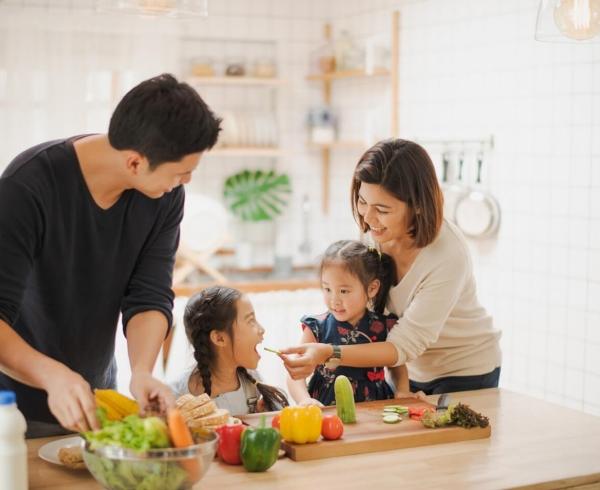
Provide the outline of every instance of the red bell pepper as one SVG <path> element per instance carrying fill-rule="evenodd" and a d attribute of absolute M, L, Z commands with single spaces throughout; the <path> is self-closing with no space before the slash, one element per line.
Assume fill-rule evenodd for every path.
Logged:
<path fill-rule="evenodd" d="M 221 460 L 226 463 L 232 465 L 241 465 L 242 463 L 240 451 L 241 441 L 241 436 L 246 427 L 242 424 L 234 424 L 230 425 L 224 425 L 215 429 L 219 436 L 219 440 L 217 452 Z"/>

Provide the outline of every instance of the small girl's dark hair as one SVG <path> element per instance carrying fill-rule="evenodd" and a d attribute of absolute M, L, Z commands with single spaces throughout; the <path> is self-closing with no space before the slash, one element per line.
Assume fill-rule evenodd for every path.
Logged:
<path fill-rule="evenodd" d="M 380 288 L 373 300 L 373 310 L 379 314 L 383 314 L 389 291 L 396 281 L 396 270 L 394 260 L 387 254 L 383 253 L 356 240 L 341 240 L 335 242 L 328 247 L 323 255 L 320 267 L 321 275 L 325 266 L 336 264 L 341 264 L 353 275 L 359 279 L 366 293 L 371 282 L 377 278 L 380 282 Z"/>
<path fill-rule="evenodd" d="M 196 368 L 201 377 L 205 392 L 211 396 L 211 369 L 214 365 L 216 355 L 210 337 L 210 332 L 214 330 L 226 332 L 233 340 L 233 325 L 237 317 L 237 301 L 243 296 L 239 290 L 222 286 L 212 286 L 191 297 L 186 306 L 184 316 L 184 324 L 187 337 L 194 350 L 194 357 L 197 364 Z M 277 410 L 289 405 L 286 395 L 277 388 L 257 382 L 249 372 L 244 367 L 237 367 L 238 374 L 255 384 L 265 403 L 267 410 Z"/>

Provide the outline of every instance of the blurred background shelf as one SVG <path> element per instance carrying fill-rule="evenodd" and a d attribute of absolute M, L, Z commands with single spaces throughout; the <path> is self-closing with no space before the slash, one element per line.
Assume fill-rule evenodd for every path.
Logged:
<path fill-rule="evenodd" d="M 313 81 L 330 81 L 342 79 L 359 78 L 363 78 L 384 77 L 392 75 L 389 70 L 381 69 L 376 69 L 371 72 L 367 72 L 363 70 L 357 70 L 335 71 L 331 73 L 308 75 L 306 80 Z"/>
<path fill-rule="evenodd" d="M 207 155 L 222 156 L 245 157 L 278 157 L 282 155 L 282 151 L 280 148 L 268 147 L 226 147 L 224 148 L 216 148 L 208 152 Z"/>
<path fill-rule="evenodd" d="M 279 86 L 285 83 L 284 80 L 277 78 L 266 78 L 243 76 L 212 76 L 210 77 L 189 77 L 186 81 L 192 86 L 197 85 L 244 86 L 263 86 L 267 87 L 272 86 Z"/>

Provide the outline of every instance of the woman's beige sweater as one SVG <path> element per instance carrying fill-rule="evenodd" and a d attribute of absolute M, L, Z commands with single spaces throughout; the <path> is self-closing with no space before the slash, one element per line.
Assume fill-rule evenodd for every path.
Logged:
<path fill-rule="evenodd" d="M 501 332 L 494 328 L 492 318 L 480 304 L 477 298 L 475 281 L 469 249 L 461 232 L 451 223 L 445 220 L 435 241 L 420 251 L 410 269 L 395 287 L 390 290 L 386 309 L 400 317 L 388 335 L 388 340 L 394 344 L 398 352 L 397 365 L 407 363 L 410 379 L 419 382 L 427 382 L 440 377 L 479 375 L 490 372 L 501 364 L 501 353 L 499 343 Z"/>

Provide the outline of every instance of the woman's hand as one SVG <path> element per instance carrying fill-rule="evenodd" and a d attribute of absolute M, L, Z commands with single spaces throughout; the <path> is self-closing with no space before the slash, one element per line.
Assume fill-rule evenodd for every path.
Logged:
<path fill-rule="evenodd" d="M 48 407 L 61 425 L 67 429 L 77 432 L 82 432 L 99 429 L 100 425 L 95 414 L 96 406 L 95 399 L 89 384 L 82 376 L 61 364 L 55 371 L 48 375 L 48 382 L 44 387 L 48 395 Z"/>
<path fill-rule="evenodd" d="M 299 406 L 310 406 L 314 405 L 323 408 L 324 406 L 319 400 L 312 398 L 305 398 L 307 399 L 300 400 L 298 403 Z"/>
<path fill-rule="evenodd" d="M 331 355 L 333 351 L 332 346 L 328 344 L 312 343 L 306 343 L 296 347 L 292 347 L 281 350 L 281 357 L 288 372 L 291 378 L 296 380 L 301 379 L 305 379 L 310 376 L 318 365 L 324 364 Z"/>
<path fill-rule="evenodd" d="M 142 416 L 148 412 L 152 412 L 157 411 L 162 414 L 166 414 L 168 409 L 175 406 L 175 396 L 170 388 L 155 378 L 149 373 L 144 371 L 132 372 L 130 387 L 130 391 L 139 404 Z"/>
<path fill-rule="evenodd" d="M 423 391 L 415 392 L 397 391 L 394 398 L 397 399 L 410 398 L 414 398 L 418 399 L 422 401 L 427 401 L 426 395 Z"/>

